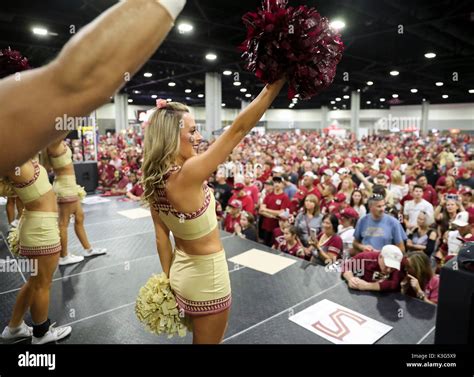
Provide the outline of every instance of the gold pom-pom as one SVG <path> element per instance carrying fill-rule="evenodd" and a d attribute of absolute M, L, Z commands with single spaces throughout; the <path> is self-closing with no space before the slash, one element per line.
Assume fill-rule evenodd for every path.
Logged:
<path fill-rule="evenodd" d="M 178 334 L 181 337 L 186 336 L 186 332 L 191 330 L 191 325 L 189 320 L 179 308 L 167 277 L 165 273 L 158 275 L 153 275 L 144 286 L 140 289 L 135 306 L 135 312 L 139 321 L 143 323 L 148 331 L 157 335 L 167 334 L 169 339 Z"/>
<path fill-rule="evenodd" d="M 19 227 L 15 227 L 17 228 L 12 228 L 8 235 L 7 240 L 10 250 L 14 256 L 18 257 L 20 256 L 19 247 Z"/>
<path fill-rule="evenodd" d="M 16 195 L 12 185 L 5 179 L 0 177 L 0 196 L 5 197 L 12 197 Z"/>
<path fill-rule="evenodd" d="M 84 188 L 84 187 L 77 185 L 78 191 L 78 195 L 81 201 L 85 198 L 86 198 L 87 194 Z"/>

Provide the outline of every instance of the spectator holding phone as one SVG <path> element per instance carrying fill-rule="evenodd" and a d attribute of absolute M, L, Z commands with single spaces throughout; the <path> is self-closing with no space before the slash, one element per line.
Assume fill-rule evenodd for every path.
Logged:
<path fill-rule="evenodd" d="M 240 219 L 240 223 L 235 223 L 234 226 L 235 234 L 240 237 L 256 242 L 258 241 L 257 236 L 257 231 L 255 225 L 255 220 L 254 216 L 250 213 L 245 211 L 242 211 Z"/>
<path fill-rule="evenodd" d="M 307 256 L 310 252 L 314 259 L 325 264 L 330 264 L 342 258 L 343 248 L 343 243 L 341 238 L 337 233 L 339 222 L 336 216 L 332 214 L 328 214 L 323 217 L 322 226 L 322 231 L 316 239 L 311 239 L 309 242 L 310 247 L 306 251 Z"/>
<path fill-rule="evenodd" d="M 296 217 L 295 222 L 295 227 L 296 227 L 298 236 L 305 248 L 309 246 L 310 232 L 311 228 L 316 229 L 317 233 L 319 234 L 322 224 L 322 219 L 323 217 L 320 213 L 319 201 L 316 195 L 312 194 L 305 197 L 304 205 L 302 209 Z"/>
<path fill-rule="evenodd" d="M 406 276 L 401 283 L 401 292 L 410 296 L 415 297 L 428 303 L 437 304 L 438 300 L 439 284 L 440 280 L 438 275 L 433 272 L 430 262 L 430 260 L 427 255 L 423 253 L 414 252 L 408 254 L 406 266 Z"/>
<path fill-rule="evenodd" d="M 439 206 L 438 205 L 436 209 L 434 215 L 436 221 L 438 225 L 438 233 L 443 234 L 447 231 L 453 230 L 452 223 L 455 219 L 458 213 L 462 211 L 462 206 L 458 199 L 459 199 L 458 195 L 454 194 L 447 194 L 443 196 Z"/>

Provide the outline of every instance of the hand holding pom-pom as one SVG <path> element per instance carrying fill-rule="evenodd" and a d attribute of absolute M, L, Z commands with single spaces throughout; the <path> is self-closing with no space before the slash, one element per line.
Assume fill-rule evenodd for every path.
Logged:
<path fill-rule="evenodd" d="M 244 15 L 243 20 L 247 28 L 247 39 L 241 46 L 246 69 L 255 73 L 258 78 L 265 83 L 272 83 L 286 75 L 289 83 L 288 99 L 294 98 L 298 93 L 302 99 L 309 99 L 328 87 L 332 84 L 336 73 L 336 68 L 342 57 L 344 46 L 338 33 L 329 27 L 329 21 L 318 13 L 315 9 L 304 6 L 287 8 L 288 0 L 264 0 L 262 8 L 255 13 L 251 12 Z"/>

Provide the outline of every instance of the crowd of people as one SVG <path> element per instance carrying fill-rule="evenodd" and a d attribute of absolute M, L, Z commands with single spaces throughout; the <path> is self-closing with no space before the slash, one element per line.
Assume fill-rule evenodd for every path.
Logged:
<path fill-rule="evenodd" d="M 222 229 L 243 238 L 262 243 L 276 250 L 324 265 L 339 265 L 351 288 L 400 290 L 436 303 L 436 294 L 423 293 L 436 285 L 440 268 L 456 254 L 464 242 L 473 240 L 474 208 L 473 194 L 474 184 L 471 137 L 466 134 L 458 137 L 435 135 L 424 138 L 395 134 L 384 136 L 370 136 L 362 139 L 333 137 L 317 132 L 250 134 L 208 181 L 216 199 L 216 211 Z M 99 150 L 99 163 L 100 187 L 104 195 L 124 195 L 139 202 L 144 189 L 140 186 L 142 149 L 142 138 L 131 130 L 125 134 L 101 136 Z M 342 262 L 351 258 L 373 261 L 378 274 L 372 274 L 369 283 L 386 280 L 385 284 L 364 285 L 360 278 L 354 276 Z M 209 142 L 200 146 L 201 151 L 209 147 Z M 384 255 L 388 265 L 382 263 Z"/>

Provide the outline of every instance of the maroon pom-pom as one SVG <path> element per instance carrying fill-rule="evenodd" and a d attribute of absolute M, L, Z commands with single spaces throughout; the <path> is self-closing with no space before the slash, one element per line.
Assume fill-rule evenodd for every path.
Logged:
<path fill-rule="evenodd" d="M 22 56 L 20 52 L 10 48 L 0 50 L 0 79 L 15 73 L 30 69 L 29 63 L 27 58 Z"/>
<path fill-rule="evenodd" d="M 298 93 L 301 99 L 309 99 L 331 85 L 336 73 L 336 68 L 342 57 L 344 45 L 338 32 L 330 28 L 328 19 L 320 15 L 315 8 L 310 8 L 306 6 L 292 7 L 287 8 L 288 0 L 264 0 L 261 9 L 245 14 L 243 18 L 244 23 L 247 28 L 247 38 L 240 47 L 245 61 L 245 68 L 256 75 L 263 83 L 272 83 L 286 75 L 289 83 L 288 98 L 293 99 Z"/>

